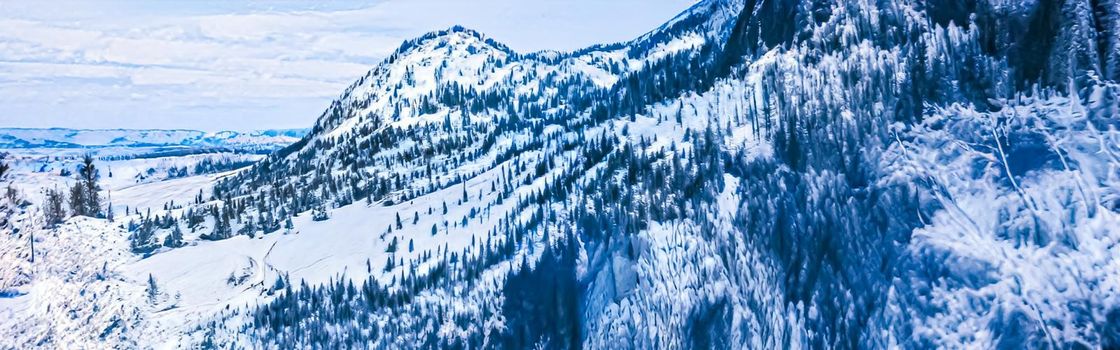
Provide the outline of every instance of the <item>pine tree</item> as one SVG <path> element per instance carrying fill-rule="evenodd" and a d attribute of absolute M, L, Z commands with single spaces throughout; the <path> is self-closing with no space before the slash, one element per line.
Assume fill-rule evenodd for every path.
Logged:
<path fill-rule="evenodd" d="M 172 232 L 164 239 L 163 245 L 171 248 L 175 248 L 183 246 L 182 238 L 183 240 L 182 232 L 178 224 L 174 224 L 172 228 Z"/>
<path fill-rule="evenodd" d="M 390 253 L 391 254 L 396 252 L 398 248 L 398 241 L 397 237 L 393 237 L 393 238 L 390 243 L 386 249 L 386 253 Z"/>
<path fill-rule="evenodd" d="M 202 238 L 210 240 L 220 240 L 228 238 L 232 236 L 232 228 L 228 217 L 224 214 L 220 214 L 220 210 L 215 209 L 214 223 L 214 227 L 211 233 L 206 235 L 203 235 Z"/>
<path fill-rule="evenodd" d="M 384 270 L 385 272 L 391 271 L 394 267 L 395 261 L 392 256 L 388 256 L 386 264 Z"/>
<path fill-rule="evenodd" d="M 81 181 L 73 185 L 70 189 L 69 202 L 71 216 L 81 216 L 86 215 L 87 206 L 85 197 L 87 193 L 83 188 Z"/>
<path fill-rule="evenodd" d="M 158 287 L 153 275 L 149 274 L 147 290 L 147 295 L 150 303 L 156 303 L 159 292 Z"/>
<path fill-rule="evenodd" d="M 149 215 L 142 218 L 139 225 L 132 233 L 129 237 L 130 248 L 132 252 L 139 254 L 146 254 L 151 252 L 159 246 L 155 241 L 154 232 L 154 225 L 150 217 L 150 211 Z"/>
<path fill-rule="evenodd" d="M 100 201 L 99 194 L 100 188 L 97 183 L 98 177 L 98 172 L 94 164 L 94 160 L 91 154 L 87 154 L 83 156 L 82 164 L 79 169 L 79 183 L 81 183 L 81 188 L 85 193 L 83 197 L 83 203 L 84 207 L 81 215 L 96 217 L 100 216 Z"/>
<path fill-rule="evenodd" d="M 61 223 L 65 219 L 66 213 L 64 208 L 64 204 L 66 200 L 64 193 L 56 188 L 46 190 L 45 200 L 45 204 L 43 209 L 45 225 L 48 227 L 53 227 Z"/>

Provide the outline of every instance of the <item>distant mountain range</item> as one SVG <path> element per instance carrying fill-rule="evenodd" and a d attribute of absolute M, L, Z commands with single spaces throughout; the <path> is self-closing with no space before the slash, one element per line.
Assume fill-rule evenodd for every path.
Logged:
<path fill-rule="evenodd" d="M 159 147 L 176 146 L 199 147 L 225 147 L 254 150 L 272 150 L 281 148 L 297 141 L 307 133 L 310 129 L 274 129 L 243 132 L 233 131 L 208 132 L 196 130 L 170 129 L 79 129 L 57 128 L 0 128 L 0 148 L 90 148 L 113 147 Z"/>

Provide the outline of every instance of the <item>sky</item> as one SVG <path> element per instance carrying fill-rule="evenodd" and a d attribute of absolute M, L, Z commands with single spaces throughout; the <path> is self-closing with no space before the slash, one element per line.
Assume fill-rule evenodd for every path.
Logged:
<path fill-rule="evenodd" d="M 544 50 L 570 51 L 595 44 L 629 40 L 655 28 L 693 4 L 695 0 L 427 0 L 342 1 L 219 1 L 203 0 L 145 1 L 141 0 L 65 1 L 0 0 L 0 127 L 133 128 L 195 129 L 210 131 L 308 127 L 342 90 L 398 47 L 402 41 L 457 24 L 475 29 L 521 53 Z"/>

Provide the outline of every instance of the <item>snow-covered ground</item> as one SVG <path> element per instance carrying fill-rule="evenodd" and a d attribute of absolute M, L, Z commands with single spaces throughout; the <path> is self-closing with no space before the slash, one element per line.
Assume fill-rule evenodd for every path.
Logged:
<path fill-rule="evenodd" d="M 651 34 L 636 41 L 644 50 L 609 45 L 578 54 L 519 55 L 473 31 L 456 28 L 414 40 L 350 87 L 323 115 L 306 141 L 246 168 L 180 172 L 217 159 L 233 165 L 262 158 L 224 152 L 153 157 L 98 155 L 103 196 L 114 205 L 115 221 L 75 217 L 54 228 L 44 228 L 38 206 L 43 188 L 68 186 L 79 152 L 12 151 L 14 199 L 2 197 L 5 235 L 0 235 L 0 347 L 174 347 L 197 344 L 217 332 L 221 344 L 285 341 L 250 337 L 309 332 L 304 325 L 350 326 L 299 319 L 252 329 L 255 307 L 282 299 L 276 289 L 307 284 L 299 293 L 372 280 L 388 294 L 431 282 L 362 315 L 384 338 L 359 339 L 359 344 L 406 347 L 435 337 L 449 345 L 519 328 L 518 312 L 549 314 L 553 305 L 576 325 L 529 341 L 548 345 L 550 335 L 570 336 L 590 348 L 667 348 L 938 347 L 959 348 L 1108 346 L 1120 309 L 1119 133 L 1114 119 L 1120 87 L 1100 81 L 1067 93 L 1047 91 L 988 100 L 985 109 L 962 103 L 913 107 L 901 103 L 912 62 L 899 46 L 882 46 L 857 34 L 877 27 L 879 4 L 864 2 L 836 8 L 819 28 L 805 28 L 809 43 L 767 49 L 697 91 L 648 88 L 627 74 L 647 74 L 654 84 L 691 86 L 649 66 L 672 57 L 701 56 L 714 32 L 728 31 L 738 7 L 715 12 L 692 30 Z M 541 258 L 556 245 L 570 244 L 578 302 L 524 306 L 504 298 L 552 292 L 507 283 L 552 262 Z M 202 212 L 183 234 L 185 246 L 130 252 L 129 223 Z M 952 26 L 917 34 L 936 53 L 972 48 L 978 34 Z M 614 96 L 645 88 L 666 96 L 647 105 L 595 104 L 579 93 Z M 489 264 L 438 265 L 483 256 L 513 239 L 510 253 Z M 294 302 L 265 311 L 314 319 L 298 309 L 321 306 Z M 219 230 L 220 217 L 233 222 L 233 237 L 212 241 L 202 238 Z M 290 215 L 291 227 L 257 230 L 255 224 Z M 457 98 L 469 89 L 492 101 L 474 106 Z M 443 280 L 405 279 L 450 266 Z M 369 329 L 331 329 L 323 334 L 368 336 Z M 344 300 L 327 308 L 367 307 Z M 711 62 L 681 60 L 678 69 Z M 569 104 L 587 103 L 589 110 L 569 110 Z M 599 91 L 626 80 L 626 89 Z M 560 88 L 578 90 L 568 100 Z M 625 110 L 611 116 L 604 105 Z M 156 229 L 159 241 L 172 230 Z"/>
<path fill-rule="evenodd" d="M 0 299 L 0 328 L 4 329 L 0 347 L 19 348 L 30 346 L 41 348 L 95 347 L 118 348 L 135 347 L 140 334 L 148 331 L 146 316 L 160 306 L 163 298 L 153 298 L 152 303 L 147 298 L 145 279 L 134 280 L 121 273 L 122 266 L 135 259 L 127 249 L 126 231 L 103 220 L 80 217 L 70 220 L 53 230 L 39 230 L 35 228 L 39 223 L 31 222 L 24 225 L 20 235 L 5 234 L 0 237 L 0 281 L 4 294 Z M 34 239 L 34 250 L 29 246 Z"/>
<path fill-rule="evenodd" d="M 1 201 L 5 210 L 13 209 L 12 216 L 5 219 L 0 240 L 0 327 L 5 330 L 0 338 L 0 348 L 19 348 L 30 345 L 42 348 L 130 348 L 157 344 L 137 343 L 138 339 L 168 340 L 167 328 L 178 335 L 189 313 L 180 304 L 203 310 L 206 317 L 211 317 L 216 310 L 200 306 L 199 297 L 210 295 L 176 282 L 169 273 L 159 269 L 140 269 L 148 261 L 130 252 L 125 222 L 148 210 L 164 214 L 164 204 L 186 205 L 201 195 L 208 199 L 215 179 L 228 175 L 231 167 L 242 167 L 264 157 L 256 154 L 206 150 L 194 153 L 190 147 L 180 148 L 170 155 L 161 147 L 125 146 L 86 148 L 17 148 L 0 150 L 4 162 L 11 166 L 3 184 L 4 191 L 14 193 L 14 203 L 6 194 Z M 82 155 L 95 155 L 102 200 L 106 205 L 111 204 L 117 220 L 75 217 L 52 229 L 44 228 L 41 208 L 47 188 L 66 192 L 75 181 L 74 175 Z M 178 266 L 205 274 L 208 270 L 199 268 L 199 260 L 178 262 Z M 157 291 L 149 295 L 148 276 L 156 277 Z"/>
<path fill-rule="evenodd" d="M 219 241 L 197 240 L 206 231 L 186 232 L 188 247 L 159 250 L 147 258 L 128 253 L 127 233 L 121 224 L 140 217 L 122 212 L 125 207 L 159 215 L 169 212 L 181 214 L 183 209 L 163 210 L 163 203 L 190 203 L 201 191 L 208 202 L 214 181 L 236 171 L 170 179 L 136 179 L 150 167 L 167 168 L 200 161 L 206 157 L 197 155 L 163 158 L 104 161 L 97 164 L 114 175 L 100 180 L 117 211 L 115 223 L 89 218 L 74 219 L 51 231 L 28 226 L 27 230 L 53 235 L 35 239 L 38 245 L 62 245 L 74 243 L 54 236 L 73 237 L 90 231 L 105 235 L 98 248 L 112 253 L 76 255 L 40 254 L 40 259 L 66 259 L 59 263 L 107 267 L 124 296 L 118 298 L 129 305 L 112 305 L 129 310 L 130 334 L 122 339 L 138 334 L 156 335 L 143 344 L 163 349 L 200 341 L 197 329 L 214 320 L 217 314 L 270 301 L 274 281 L 280 277 L 314 286 L 344 278 L 359 283 L 372 274 L 382 285 L 391 286 L 416 263 L 415 273 L 424 273 L 434 261 L 422 259 L 424 255 L 460 251 L 491 239 L 488 234 L 507 213 L 523 218 L 527 213 L 515 212 L 514 199 L 497 204 L 498 193 L 490 187 L 517 164 L 538 158 L 541 152 L 531 151 L 491 168 L 489 156 L 461 166 L 462 173 L 484 170 L 465 182 L 395 205 L 361 202 L 329 210 L 329 221 L 313 221 L 309 212 L 295 217 L 292 229 L 253 237 L 242 235 Z M 634 317 L 670 317 L 656 321 L 669 326 L 683 321 L 681 312 L 659 313 L 666 310 L 689 311 L 694 303 L 690 300 L 706 298 L 714 291 L 697 289 L 708 280 L 673 281 L 664 277 L 680 270 L 706 270 L 694 278 L 725 278 L 728 272 L 716 270 L 701 257 L 713 253 L 686 221 L 671 225 L 657 226 L 641 233 L 652 254 L 637 262 L 618 260 L 616 273 L 594 277 L 606 281 L 624 281 L 640 277 L 644 286 L 626 303 L 613 303 L 598 317 L 596 328 L 636 321 Z M 651 141 L 648 150 L 689 149 L 692 144 L 684 133 L 708 127 L 709 115 L 725 116 L 713 121 L 720 124 L 741 113 L 743 105 L 711 103 L 719 99 L 742 99 L 747 92 L 740 83 L 722 84 L 705 95 L 689 95 L 676 102 L 656 106 L 649 115 L 584 130 L 588 137 L 627 130 L 626 142 Z M 55 277 L 57 271 L 28 270 L 31 281 L 13 288 L 16 295 L 2 300 L 1 306 L 12 317 L 38 312 L 59 300 L 39 300 L 39 281 Z M 20 165 L 12 177 L 24 193 L 41 193 L 37 188 L 66 185 L 73 180 L 38 171 L 36 166 Z M 726 146 L 753 154 L 770 151 L 748 127 L 735 126 Z M 729 178 L 720 210 L 730 215 L 738 205 L 734 194 L 737 179 Z M 518 186 L 510 198 L 519 198 L 540 190 L 551 175 L 544 175 L 528 185 Z M 67 280 L 77 290 L 104 283 L 97 274 Z M 155 280 L 160 294 L 156 303 L 146 299 L 149 275 Z M 497 283 L 472 293 L 496 293 L 502 286 Z M 10 251 L 24 251 L 20 241 L 9 241 Z M 489 273 L 488 282 L 503 273 L 504 265 Z M 120 318 L 86 310 L 93 317 L 113 319 Z M 388 258 L 396 261 L 394 269 L 385 270 Z M 750 275 L 760 283 L 773 276 Z M 395 239 L 397 248 L 392 254 L 387 250 Z M 87 327 L 112 327 L 112 323 L 101 323 Z M 28 268 L 26 263 L 13 262 L 13 266 Z M 555 175 L 567 171 L 561 167 L 552 171 Z M 23 338 L 13 338 L 16 344 L 25 343 Z M 576 155 L 561 153 L 561 160 Z M 99 333 L 86 328 L 73 331 Z M 680 114 L 683 124 L 672 121 Z M 398 215 L 403 227 L 395 228 Z M 660 311 L 645 315 L 643 309 Z M 468 201 L 460 203 L 464 190 Z M 638 269 L 626 272 L 634 262 Z M 638 288 L 621 284 L 623 290 Z M 759 315 L 760 319 L 782 315 Z M 12 261 L 27 257 L 13 255 Z M 670 291 L 690 294 L 668 295 Z"/>

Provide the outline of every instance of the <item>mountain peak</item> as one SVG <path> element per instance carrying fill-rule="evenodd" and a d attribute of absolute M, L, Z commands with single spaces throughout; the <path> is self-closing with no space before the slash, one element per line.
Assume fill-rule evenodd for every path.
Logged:
<path fill-rule="evenodd" d="M 392 63 L 402 56 L 406 56 L 413 52 L 425 50 L 437 49 L 449 46 L 464 46 L 487 47 L 506 54 L 514 54 L 513 50 L 509 49 L 506 45 L 499 43 L 479 32 L 459 25 L 456 25 L 449 28 L 442 30 L 430 32 L 414 39 L 403 42 L 385 61 L 385 63 Z"/>
<path fill-rule="evenodd" d="M 338 136 L 357 124 L 352 118 L 361 116 L 380 119 L 399 120 L 402 113 L 418 112 L 414 105 L 421 99 L 431 96 L 439 86 L 455 80 L 467 86 L 478 79 L 484 68 L 518 57 L 512 50 L 476 31 L 460 26 L 454 26 L 444 30 L 431 32 L 415 39 L 404 42 L 397 50 L 347 89 L 324 113 L 309 136 L 321 135 Z"/>

